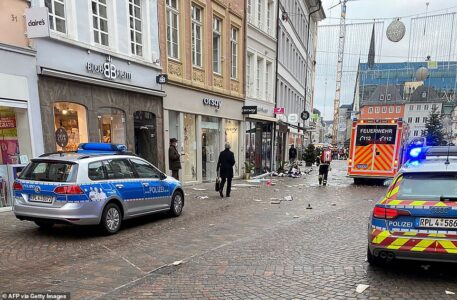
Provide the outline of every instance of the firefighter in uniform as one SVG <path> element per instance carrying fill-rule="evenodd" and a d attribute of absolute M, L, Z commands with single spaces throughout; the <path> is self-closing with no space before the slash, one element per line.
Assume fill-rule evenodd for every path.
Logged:
<path fill-rule="evenodd" d="M 329 149 L 324 149 L 321 154 L 320 160 L 319 171 L 319 185 L 323 185 L 326 186 L 327 182 L 328 174 L 332 157 L 332 151 Z"/>

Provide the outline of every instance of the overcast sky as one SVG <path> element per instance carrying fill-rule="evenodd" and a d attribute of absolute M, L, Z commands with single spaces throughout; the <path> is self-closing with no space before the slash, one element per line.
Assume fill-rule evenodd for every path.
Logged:
<path fill-rule="evenodd" d="M 383 21 L 385 25 L 384 29 L 382 47 L 381 53 L 376 53 L 376 61 L 385 62 L 404 62 L 408 60 L 409 34 L 409 27 L 412 17 L 425 16 L 426 8 L 426 3 L 429 2 L 428 9 L 428 15 L 433 15 L 451 12 L 457 12 L 457 0 L 349 0 L 347 4 L 347 23 L 371 22 L 374 19 L 388 19 Z M 388 41 L 385 34 L 385 30 L 391 21 L 399 16 L 406 26 L 406 34 L 402 41 L 395 43 Z M 327 19 L 321 22 L 319 25 L 338 24 L 341 10 L 339 5 L 330 10 L 328 9 L 339 2 L 339 0 L 322 0 Z M 327 98 L 325 105 L 325 110 L 322 101 L 322 96 L 318 96 L 315 100 L 314 106 L 322 112 L 325 111 L 325 119 L 331 119 L 333 105 L 332 101 L 333 96 Z M 329 83 L 327 95 L 334 94 L 334 83 Z M 336 60 L 334 69 L 336 70 Z"/>

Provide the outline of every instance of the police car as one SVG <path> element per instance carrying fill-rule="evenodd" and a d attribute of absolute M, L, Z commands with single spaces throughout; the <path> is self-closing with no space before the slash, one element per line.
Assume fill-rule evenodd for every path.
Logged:
<path fill-rule="evenodd" d="M 45 228 L 50 228 L 56 223 L 61 223 L 81 225 L 90 225 L 99 224 L 108 234 L 114 234 L 119 230 L 124 220 L 152 213 L 168 211 L 171 216 L 179 216 L 182 212 L 184 204 L 184 193 L 180 182 L 164 174 L 144 159 L 128 153 L 124 145 L 96 143 L 86 143 L 79 145 L 77 152 L 46 154 L 32 160 L 14 183 L 14 213 L 18 219 L 33 221 L 39 226 Z"/>
<path fill-rule="evenodd" d="M 411 149 L 410 154 L 411 159 L 402 167 L 392 182 L 384 198 L 374 206 L 368 230 L 368 250 L 367 255 L 369 264 L 376 264 L 396 259 L 434 261 L 457 262 L 457 147 L 435 147 L 415 148 Z"/>

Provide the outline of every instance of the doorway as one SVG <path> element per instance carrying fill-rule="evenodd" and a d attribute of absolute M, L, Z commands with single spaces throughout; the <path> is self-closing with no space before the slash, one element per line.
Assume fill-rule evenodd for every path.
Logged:
<path fill-rule="evenodd" d="M 156 122 L 156 116 L 152 112 L 142 111 L 136 111 L 134 114 L 134 132 L 135 154 L 143 158 L 148 161 L 157 166 L 158 161 L 157 158 L 157 145 Z"/>
<path fill-rule="evenodd" d="M 217 173 L 216 169 L 220 148 L 220 142 L 219 119 L 212 117 L 202 117 L 202 177 L 203 181 L 210 181 L 216 179 Z"/>

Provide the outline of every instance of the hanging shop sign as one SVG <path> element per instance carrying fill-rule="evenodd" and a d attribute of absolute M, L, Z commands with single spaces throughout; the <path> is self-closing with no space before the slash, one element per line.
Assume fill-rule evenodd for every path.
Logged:
<path fill-rule="evenodd" d="M 161 84 L 167 84 L 168 82 L 168 75 L 166 74 L 160 74 L 156 76 L 156 83 Z"/>
<path fill-rule="evenodd" d="M 98 73 L 102 74 L 104 78 L 112 80 L 121 79 L 128 79 L 128 80 L 132 79 L 132 73 L 130 72 L 118 69 L 115 64 L 112 63 L 112 61 L 111 56 L 107 55 L 106 62 L 102 64 L 96 64 L 89 62 L 86 63 L 86 68 L 87 72 L 92 73 Z"/>
<path fill-rule="evenodd" d="M 285 108 L 283 107 L 275 107 L 274 110 L 274 114 L 280 115 L 285 114 Z"/>
<path fill-rule="evenodd" d="M 291 123 L 297 123 L 298 121 L 298 115 L 296 114 L 289 114 L 288 117 L 288 122 Z"/>
<path fill-rule="evenodd" d="M 257 106 L 243 106 L 242 108 L 242 112 L 243 116 L 245 114 L 257 114 L 258 108 Z"/>
<path fill-rule="evenodd" d="M 222 100 L 211 99 L 209 98 L 204 98 L 203 100 L 203 104 L 207 106 L 210 106 L 214 107 L 218 109 L 220 108 L 222 104 Z"/>
<path fill-rule="evenodd" d="M 67 146 L 68 142 L 68 135 L 65 129 L 61 127 L 57 129 L 55 133 L 55 137 L 57 145 L 58 145 L 63 148 L 63 147 Z"/>
<path fill-rule="evenodd" d="M 49 30 L 49 26 L 48 7 L 36 7 L 27 9 L 25 13 L 26 22 L 27 38 L 34 38 L 47 37 L 50 35 Z"/>

